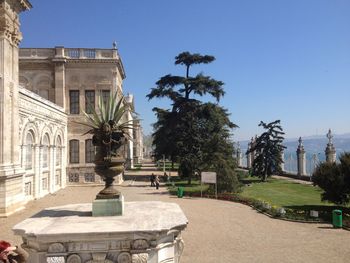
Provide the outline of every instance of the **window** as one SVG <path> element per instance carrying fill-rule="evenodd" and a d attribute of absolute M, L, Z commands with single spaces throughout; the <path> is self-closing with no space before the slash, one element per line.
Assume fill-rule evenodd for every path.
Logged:
<path fill-rule="evenodd" d="M 69 143 L 69 153 L 70 153 L 69 157 L 70 159 L 70 163 L 79 163 L 79 141 L 77 140 L 71 140 Z"/>
<path fill-rule="evenodd" d="M 85 112 L 89 114 L 93 113 L 92 112 L 92 109 L 95 109 L 95 91 L 91 90 L 86 90 L 85 93 Z"/>
<path fill-rule="evenodd" d="M 79 114 L 79 90 L 70 90 L 70 114 Z"/>
<path fill-rule="evenodd" d="M 42 149 L 42 168 L 46 168 L 48 167 L 49 159 L 49 140 L 47 135 L 46 133 L 43 140 Z"/>
<path fill-rule="evenodd" d="M 94 162 L 95 153 L 95 149 L 92 142 L 92 139 L 89 139 L 85 140 L 85 161 L 86 163 L 90 163 Z"/>
<path fill-rule="evenodd" d="M 26 170 L 30 170 L 32 169 L 33 159 L 33 138 L 32 133 L 29 132 L 26 137 L 26 140 L 24 148 L 25 152 L 25 168 Z"/>
<path fill-rule="evenodd" d="M 57 137 L 56 148 L 56 166 L 60 166 L 61 165 L 62 153 L 62 149 L 61 144 L 62 146 L 61 139 L 60 137 Z"/>
<path fill-rule="evenodd" d="M 95 182 L 95 174 L 93 173 L 85 173 L 84 176 L 85 182 Z"/>
<path fill-rule="evenodd" d="M 69 175 L 69 182 L 79 182 L 79 173 L 72 173 L 70 174 Z"/>
<path fill-rule="evenodd" d="M 102 95 L 101 93 L 103 102 L 106 106 L 106 103 L 108 100 L 110 96 L 110 90 L 103 90 L 101 91 Z"/>

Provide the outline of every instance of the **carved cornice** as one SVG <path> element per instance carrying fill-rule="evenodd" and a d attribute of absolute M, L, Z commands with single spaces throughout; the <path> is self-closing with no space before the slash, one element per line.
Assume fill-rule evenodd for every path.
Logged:
<path fill-rule="evenodd" d="M 10 43 L 18 47 L 19 44 L 22 39 L 22 35 L 20 31 L 19 17 L 18 14 L 23 11 L 31 9 L 31 4 L 26 0 L 0 0 L 0 34 L 3 38 L 7 39 Z"/>
<path fill-rule="evenodd" d="M 4 2 L 11 6 L 11 7 L 14 11 L 18 13 L 28 10 L 30 10 L 32 7 L 31 3 L 27 0 L 0 0 L 2 4 Z"/>

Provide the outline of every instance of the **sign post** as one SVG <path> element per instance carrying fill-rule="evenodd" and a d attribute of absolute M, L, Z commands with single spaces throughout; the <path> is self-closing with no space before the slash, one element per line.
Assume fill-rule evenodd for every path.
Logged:
<path fill-rule="evenodd" d="M 217 198 L 217 176 L 216 172 L 201 172 L 201 198 L 202 196 L 202 183 L 204 183 L 215 184 L 215 188 L 216 200 Z"/>

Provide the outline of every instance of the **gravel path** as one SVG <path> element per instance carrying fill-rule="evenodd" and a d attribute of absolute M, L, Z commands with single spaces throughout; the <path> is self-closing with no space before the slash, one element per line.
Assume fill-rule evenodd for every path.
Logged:
<path fill-rule="evenodd" d="M 158 191 L 150 187 L 148 183 L 127 181 L 119 188 L 125 197 L 125 201 L 137 201 L 158 200 L 168 202 L 176 202 L 181 206 L 189 221 L 189 225 L 183 233 L 183 238 L 185 242 L 185 248 L 181 263 L 232 262 L 350 262 L 350 232 L 338 229 L 333 229 L 330 225 L 320 224 L 308 224 L 296 223 L 273 219 L 258 213 L 249 207 L 236 203 L 209 199 L 191 198 L 179 199 L 173 196 L 169 196 L 162 186 Z M 0 239 L 8 240 L 15 244 L 21 243 L 20 238 L 13 236 L 11 228 L 17 223 L 47 207 L 75 203 L 92 202 L 96 194 L 103 187 L 91 186 L 68 187 L 52 195 L 30 202 L 25 209 L 7 218 L 0 218 Z"/>

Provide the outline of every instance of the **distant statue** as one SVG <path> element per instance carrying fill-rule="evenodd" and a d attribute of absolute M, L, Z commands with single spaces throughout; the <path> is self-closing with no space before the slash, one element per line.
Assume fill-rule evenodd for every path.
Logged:
<path fill-rule="evenodd" d="M 299 147 L 303 146 L 301 137 L 300 136 L 298 141 L 299 143 Z"/>
<path fill-rule="evenodd" d="M 333 136 L 331 132 L 331 129 L 329 129 L 328 133 L 326 135 L 329 141 L 328 144 L 331 145 L 332 144 L 332 140 Z"/>
<path fill-rule="evenodd" d="M 117 42 L 115 40 L 112 45 L 113 45 L 113 49 L 117 49 Z"/>
<path fill-rule="evenodd" d="M 302 138 L 300 136 L 298 142 L 299 142 L 298 149 L 300 150 L 304 150 L 304 147 L 302 142 Z"/>

